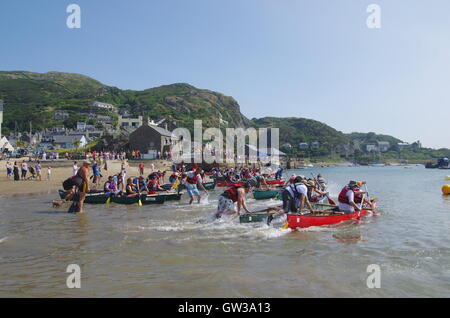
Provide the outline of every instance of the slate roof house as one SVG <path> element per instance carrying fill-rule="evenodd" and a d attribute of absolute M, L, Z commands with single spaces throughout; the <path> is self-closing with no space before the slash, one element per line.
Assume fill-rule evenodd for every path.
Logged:
<path fill-rule="evenodd" d="M 172 145 L 178 141 L 178 138 L 169 131 L 163 128 L 159 127 L 155 125 L 149 125 L 145 120 L 142 126 L 137 129 L 129 135 L 129 145 L 131 150 L 136 150 L 142 153 L 149 153 L 150 150 L 162 152 L 166 151 L 170 151 Z"/>

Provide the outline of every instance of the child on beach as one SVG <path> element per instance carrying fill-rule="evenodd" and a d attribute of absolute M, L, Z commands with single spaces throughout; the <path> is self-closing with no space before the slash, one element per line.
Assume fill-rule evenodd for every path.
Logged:
<path fill-rule="evenodd" d="M 50 180 L 51 174 L 51 166 L 48 166 L 47 171 L 47 180 Z"/>

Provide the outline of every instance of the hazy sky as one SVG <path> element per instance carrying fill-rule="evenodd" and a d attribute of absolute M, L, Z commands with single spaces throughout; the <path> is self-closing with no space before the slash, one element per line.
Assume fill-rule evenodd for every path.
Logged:
<path fill-rule="evenodd" d="M 247 117 L 277 116 L 282 117 L 295 116 L 316 119 L 344 132 L 356 131 L 389 134 L 409 142 L 420 139 L 425 147 L 450 147 L 450 1 L 446 0 L 376 0 L 97 0 L 1 0 L 0 5 L 0 70 L 59 71 L 86 74 L 106 84 L 125 89 L 143 89 L 178 82 L 186 82 L 200 88 L 215 90 L 234 97 Z M 373 2 L 381 6 L 381 29 L 368 29 L 366 7 Z M 71 2 L 81 6 L 81 29 L 68 29 L 66 8 Z"/>

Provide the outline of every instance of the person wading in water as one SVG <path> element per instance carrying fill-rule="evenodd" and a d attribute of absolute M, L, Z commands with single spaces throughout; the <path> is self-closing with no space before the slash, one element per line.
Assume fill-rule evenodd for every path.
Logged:
<path fill-rule="evenodd" d="M 74 204 L 70 207 L 69 212 L 76 212 L 83 213 L 83 208 L 86 195 L 89 191 L 89 170 L 90 162 L 85 161 L 82 167 L 78 170 L 76 175 L 67 179 L 63 182 L 63 186 L 64 190 L 69 191 L 65 198 L 66 202 L 72 199 L 76 193 L 76 189 L 78 189 L 78 203 L 74 199 Z"/>

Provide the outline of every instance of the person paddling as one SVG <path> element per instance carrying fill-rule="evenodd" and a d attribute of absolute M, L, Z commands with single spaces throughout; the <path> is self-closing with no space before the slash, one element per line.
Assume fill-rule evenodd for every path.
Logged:
<path fill-rule="evenodd" d="M 361 211 L 364 202 L 370 205 L 370 201 L 365 198 L 363 203 L 363 200 L 364 195 L 367 192 L 361 191 L 356 181 L 350 181 L 349 184 L 344 187 L 341 191 L 338 197 L 340 211 L 349 212 Z"/>
<path fill-rule="evenodd" d="M 215 215 L 216 218 L 220 218 L 224 214 L 232 214 L 237 213 L 239 216 L 242 207 L 247 213 L 252 213 L 248 209 L 246 203 L 246 194 L 250 191 L 251 187 L 249 183 L 244 183 L 243 185 L 235 186 L 231 187 L 220 195 L 218 201 L 218 206 L 217 211 Z M 237 203 L 237 211 L 236 208 L 235 203 Z"/>

